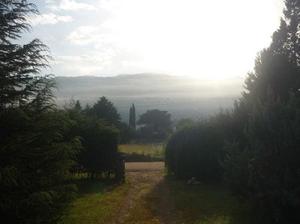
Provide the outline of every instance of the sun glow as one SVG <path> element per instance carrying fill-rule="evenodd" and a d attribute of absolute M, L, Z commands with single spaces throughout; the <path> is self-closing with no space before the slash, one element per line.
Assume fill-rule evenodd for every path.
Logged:
<path fill-rule="evenodd" d="M 253 68 L 255 56 L 262 48 L 267 47 L 271 40 L 271 35 L 278 26 L 282 8 L 282 3 L 278 0 L 253 0 L 249 1 L 233 0 L 206 1 L 198 0 L 131 0 L 121 1 L 116 0 L 102 2 L 102 7 L 106 8 L 113 15 L 100 26 L 110 33 L 112 40 L 119 50 L 126 51 L 132 60 L 128 59 L 122 62 L 123 66 L 141 69 L 145 71 L 161 72 L 178 75 L 191 75 L 209 79 L 222 79 L 243 76 Z"/>

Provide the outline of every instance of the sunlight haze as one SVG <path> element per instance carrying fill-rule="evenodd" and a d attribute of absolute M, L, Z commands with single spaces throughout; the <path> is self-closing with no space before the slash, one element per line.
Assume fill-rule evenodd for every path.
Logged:
<path fill-rule="evenodd" d="M 54 57 L 51 72 L 57 75 L 72 76 L 87 75 L 108 76 L 122 74 L 131 74 L 147 72 L 184 76 L 193 76 L 200 79 L 219 80 L 237 78 L 244 78 L 247 73 L 252 70 L 257 53 L 270 43 L 272 34 L 279 24 L 283 6 L 283 2 L 279 0 L 229 0 L 225 1 L 179 0 L 110 0 L 45 0 L 36 2 L 40 9 L 41 15 L 30 19 L 35 33 L 30 35 L 37 36 L 49 46 Z"/>

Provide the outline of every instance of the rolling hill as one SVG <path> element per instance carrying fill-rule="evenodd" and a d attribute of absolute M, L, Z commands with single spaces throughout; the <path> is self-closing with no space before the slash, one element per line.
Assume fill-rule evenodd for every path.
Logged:
<path fill-rule="evenodd" d="M 67 105 L 71 99 L 80 100 L 83 105 L 94 103 L 100 96 L 105 96 L 114 103 L 120 113 L 123 120 L 128 121 L 128 109 L 133 102 L 136 106 L 138 115 L 149 109 L 159 109 L 169 111 L 172 115 L 173 119 L 188 118 L 201 118 L 216 112 L 221 108 L 231 108 L 234 100 L 238 98 L 242 89 L 242 80 L 238 79 L 233 80 L 215 81 L 200 80 L 198 79 L 173 76 L 156 74 L 137 74 L 133 75 L 122 75 L 111 77 L 82 76 L 78 77 L 67 77 L 57 76 L 56 80 L 58 88 L 55 92 L 57 104 L 61 106 Z"/>

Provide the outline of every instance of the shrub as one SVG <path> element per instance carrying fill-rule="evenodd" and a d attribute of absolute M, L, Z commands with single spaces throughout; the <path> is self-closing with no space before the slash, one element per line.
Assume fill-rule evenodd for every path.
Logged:
<path fill-rule="evenodd" d="M 222 147 L 223 141 L 218 131 L 207 123 L 203 123 L 196 126 L 181 129 L 171 137 L 166 147 L 166 164 L 169 172 L 180 178 L 189 179 L 187 178 L 195 177 L 199 180 L 204 181 L 219 181 L 222 176 L 222 169 L 220 164 L 220 160 L 222 156 Z"/>
<path fill-rule="evenodd" d="M 57 111 L 50 111 L 42 113 L 38 115 L 29 112 L 11 108 L 0 114 L 1 129 L 0 156 L 1 160 L 0 175 L 0 190 L 2 193 L 0 197 L 0 212 L 2 220 L 12 223 L 52 223 L 59 217 L 61 208 L 65 205 L 74 194 L 76 189 L 75 186 L 67 184 L 68 172 L 73 163 L 76 154 L 80 146 L 78 139 L 66 137 L 70 125 L 69 120 L 61 113 Z"/>

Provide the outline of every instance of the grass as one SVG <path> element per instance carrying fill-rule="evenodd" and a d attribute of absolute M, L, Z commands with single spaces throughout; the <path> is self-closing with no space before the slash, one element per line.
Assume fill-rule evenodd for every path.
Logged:
<path fill-rule="evenodd" d="M 176 222 L 174 223 L 195 224 L 246 224 L 255 223 L 252 218 L 248 204 L 239 201 L 234 197 L 222 186 L 201 184 L 199 185 L 188 185 L 184 182 L 168 178 L 167 178 L 150 193 L 148 199 L 151 208 L 154 214 L 159 214 L 158 208 L 156 205 L 161 202 L 161 197 L 165 196 L 169 196 L 168 200 L 171 205 L 171 212 Z M 161 195 L 161 189 L 163 184 L 169 191 L 167 194 Z"/>
<path fill-rule="evenodd" d="M 77 199 L 74 200 L 66 210 L 59 224 L 80 224 L 84 223 L 91 224 L 106 224 L 110 222 L 118 212 L 119 206 L 124 198 L 128 190 L 129 185 L 125 183 L 125 184 L 117 186 L 110 185 L 97 181 L 84 181 L 79 187 L 80 191 Z"/>
<path fill-rule="evenodd" d="M 256 223 L 250 212 L 249 206 L 245 203 L 240 202 L 234 197 L 222 186 L 216 185 L 210 185 L 202 183 L 198 185 L 189 185 L 182 181 L 169 177 L 164 177 L 163 167 L 161 172 L 153 171 L 146 171 L 132 172 L 128 175 L 126 183 L 122 185 L 111 185 L 99 182 L 87 181 L 80 185 L 80 192 L 79 196 L 66 210 L 60 224 L 77 224 L 81 223 L 94 224 L 105 224 L 114 223 L 121 220 L 123 224 L 158 224 L 162 223 L 173 224 L 245 224 Z M 150 165 L 144 162 L 145 167 Z"/>
<path fill-rule="evenodd" d="M 163 161 L 164 157 L 164 148 L 163 144 L 124 144 L 119 146 L 119 151 L 125 154 L 127 158 L 127 162 L 128 160 L 133 161 L 131 160 L 138 161 Z"/>

